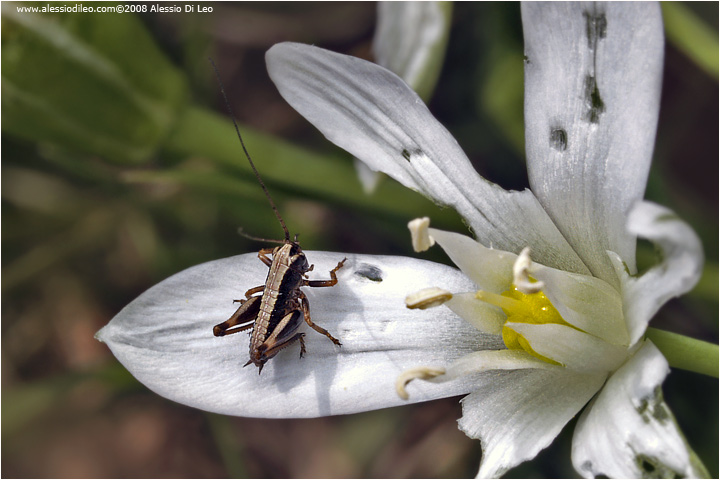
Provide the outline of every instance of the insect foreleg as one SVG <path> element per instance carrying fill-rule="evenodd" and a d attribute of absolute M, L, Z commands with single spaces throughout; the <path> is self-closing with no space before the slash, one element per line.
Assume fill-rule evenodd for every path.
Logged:
<path fill-rule="evenodd" d="M 317 287 L 330 287 L 336 285 L 338 281 L 336 273 L 344 264 L 347 259 L 348 258 L 344 258 L 336 267 L 329 272 L 331 280 L 305 280 L 303 283 L 304 286 Z"/>
<path fill-rule="evenodd" d="M 274 250 L 274 248 L 262 248 L 258 253 L 258 257 L 266 266 L 270 267 L 272 264 L 272 259 L 267 256 L 268 255 L 272 254 Z"/>
<path fill-rule="evenodd" d="M 260 309 L 261 297 L 251 297 L 244 301 L 241 305 L 231 317 L 226 321 L 214 326 L 213 333 L 216 336 L 224 336 L 246 330 L 252 327 Z"/>
<path fill-rule="evenodd" d="M 323 328 L 312 322 L 310 314 L 309 303 L 307 297 L 302 291 L 300 294 L 300 299 L 304 315 L 304 319 L 307 324 L 316 331 L 324 335 L 330 339 L 333 343 L 339 346 L 342 345 L 340 341 L 331 335 L 328 331 Z M 334 280 L 337 282 L 337 279 Z"/>
<path fill-rule="evenodd" d="M 266 288 L 264 287 L 266 286 L 262 285 L 250 289 L 245 293 L 246 299 L 247 300 L 249 300 L 253 294 L 261 292 Z M 236 302 L 243 302 L 246 300 L 233 300 Z"/>

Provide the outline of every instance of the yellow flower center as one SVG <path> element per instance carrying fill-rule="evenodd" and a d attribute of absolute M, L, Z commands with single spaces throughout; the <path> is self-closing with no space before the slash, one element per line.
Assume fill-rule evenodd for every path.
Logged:
<path fill-rule="evenodd" d="M 528 294 L 521 292 L 513 285 L 512 289 L 503 292 L 499 295 L 483 291 L 476 292 L 476 298 L 501 308 L 507 317 L 505 324 L 502 329 L 502 337 L 507 349 L 523 350 L 541 360 L 556 365 L 560 365 L 558 362 L 543 356 L 534 351 L 526 339 L 506 324 L 509 323 L 552 324 L 558 324 L 573 327 L 564 320 L 542 291 Z"/>

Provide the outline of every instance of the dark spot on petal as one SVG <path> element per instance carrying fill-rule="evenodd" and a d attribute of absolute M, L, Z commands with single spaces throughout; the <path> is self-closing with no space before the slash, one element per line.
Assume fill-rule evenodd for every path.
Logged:
<path fill-rule="evenodd" d="M 636 464 L 642 473 L 640 478 L 682 478 L 682 475 L 675 471 L 670 467 L 666 465 L 658 458 L 643 454 L 638 454 L 635 458 Z"/>
<path fill-rule="evenodd" d="M 561 128 L 552 128 L 550 134 L 550 143 L 551 147 L 559 151 L 564 151 L 567 147 L 567 134 L 565 130 Z"/>
<path fill-rule="evenodd" d="M 607 20 L 604 13 L 593 13 L 585 11 L 583 15 L 586 21 L 586 32 L 589 48 L 594 49 L 596 48 L 598 41 L 605 38 L 607 33 Z"/>
<path fill-rule="evenodd" d="M 652 396 L 645 397 L 640 400 L 640 404 L 636 409 L 645 423 L 650 423 L 652 418 L 661 424 L 671 419 L 671 415 L 664 403 L 664 399 L 660 385 L 654 389 Z"/>
<path fill-rule="evenodd" d="M 594 470 L 595 470 L 593 465 L 591 461 L 590 460 L 586 460 L 580 467 L 580 471 L 582 472 L 586 472 L 592 476 L 592 477 L 597 479 L 602 478 L 607 479 L 605 478 L 610 478 L 606 475 L 601 473 L 595 473 Z"/>
<path fill-rule="evenodd" d="M 652 476 L 648 478 L 653 478 L 655 473 L 656 469 L 652 462 L 642 456 L 639 456 L 638 459 L 642 471 L 651 475 Z"/>
<path fill-rule="evenodd" d="M 652 415 L 658 422 L 663 423 L 667 421 L 671 418 L 669 412 L 663 403 L 659 403 L 654 406 L 651 413 Z"/>
<path fill-rule="evenodd" d="M 383 273 L 381 269 L 373 265 L 363 263 L 358 265 L 354 273 L 355 275 L 374 282 L 382 282 L 383 278 L 382 277 Z"/>
<path fill-rule="evenodd" d="M 600 95 L 595 76 L 588 75 L 586 76 L 585 89 L 585 101 L 588 108 L 586 119 L 593 123 L 598 123 L 600 116 L 605 110 L 605 105 Z"/>
<path fill-rule="evenodd" d="M 529 57 L 526 55 L 524 55 L 523 58 L 525 64 L 529 64 L 531 63 Z"/>
<path fill-rule="evenodd" d="M 412 157 L 415 156 L 420 156 L 424 155 L 424 153 L 421 149 L 417 148 L 415 148 L 411 150 L 413 151 L 407 149 L 403 149 L 401 153 L 402 155 L 406 160 L 410 162 Z"/>

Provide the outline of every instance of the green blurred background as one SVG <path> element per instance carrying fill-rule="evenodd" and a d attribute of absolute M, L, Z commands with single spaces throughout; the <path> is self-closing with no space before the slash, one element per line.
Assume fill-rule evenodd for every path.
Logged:
<path fill-rule="evenodd" d="M 78 14 L 16 14 L 16 3 L 2 3 L 2 475 L 15 477 L 474 477 L 480 458 L 479 444 L 458 431 L 459 398 L 347 416 L 297 420 L 267 420 L 221 417 L 185 407 L 156 396 L 130 376 L 93 334 L 126 304 L 159 280 L 199 262 L 257 250 L 261 246 L 237 235 L 239 225 L 256 236 L 281 237 L 281 231 L 246 163 L 221 101 L 208 56 L 217 63 L 249 149 L 292 232 L 300 232 L 305 249 L 413 256 L 405 223 L 411 218 L 428 214 L 440 228 L 465 231 L 459 218 L 386 178 L 372 197 L 363 193 L 348 155 L 331 145 L 281 99 L 265 72 L 264 52 L 278 41 L 299 41 L 370 59 L 377 10 L 374 3 L 212 3 L 213 13 Z M 718 343 L 718 4 L 663 5 L 668 39 L 659 133 L 646 197 L 676 210 L 701 236 L 707 257 L 704 277 L 692 293 L 667 305 L 653 322 L 653 326 Z M 447 55 L 429 108 L 456 137 L 481 174 L 507 188 L 526 188 L 522 111 L 522 33 L 517 3 L 459 3 L 454 6 Z M 687 437 L 714 477 L 718 475 L 718 380 L 674 369 L 664 385 L 665 395 Z M 557 441 L 534 460 L 509 472 L 510 477 L 574 477 L 569 459 L 572 422 Z M 642 245 L 640 260 L 649 265 L 653 250 Z M 447 263 L 439 248 L 422 257 Z"/>

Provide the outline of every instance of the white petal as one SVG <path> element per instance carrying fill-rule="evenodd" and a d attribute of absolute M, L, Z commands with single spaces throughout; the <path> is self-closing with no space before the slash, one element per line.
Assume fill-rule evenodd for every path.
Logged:
<path fill-rule="evenodd" d="M 373 53 L 378 64 L 397 74 L 424 98 L 431 92 L 439 74 L 449 31 L 450 11 L 449 5 L 445 2 L 428 1 L 424 2 L 410 1 L 406 2 L 378 2 L 378 21 L 373 42 Z"/>
<path fill-rule="evenodd" d="M 495 293 L 500 293 L 510 288 L 513 280 L 513 273 L 512 268 L 517 256 L 516 254 L 501 250 L 486 247 L 466 235 L 430 228 L 428 232 L 431 238 L 435 240 L 443 249 L 453 262 L 457 266 L 476 284 L 479 289 Z"/>
<path fill-rule="evenodd" d="M 499 335 L 502 333 L 502 326 L 508 318 L 499 307 L 490 304 L 477 299 L 474 292 L 455 294 L 445 305 L 462 318 L 471 324 L 480 331 L 485 333 Z"/>
<path fill-rule="evenodd" d="M 654 144 L 660 97 L 664 44 L 660 5 L 654 2 L 605 2 L 583 3 L 525 2 L 522 6 L 526 58 L 525 73 L 525 104 L 526 144 L 530 186 L 561 231 L 595 276 L 617 286 L 613 270 L 605 253 L 606 249 L 617 252 L 634 274 L 635 262 L 635 240 L 625 229 L 625 216 L 631 205 L 643 197 Z"/>
<path fill-rule="evenodd" d="M 313 124 L 331 141 L 366 163 L 374 170 L 384 172 L 406 186 L 422 193 L 438 203 L 455 208 L 467 221 L 482 244 L 517 253 L 527 246 L 531 247 L 537 260 L 547 265 L 579 273 L 589 272 L 569 246 L 530 191 L 508 192 L 478 175 L 453 137 L 430 113 L 418 95 L 393 73 L 373 63 L 306 45 L 282 42 L 272 47 L 266 54 L 267 67 L 271 78 L 286 101 Z"/>
<path fill-rule="evenodd" d="M 555 360 L 568 368 L 579 372 L 592 373 L 605 373 L 615 370 L 626 358 L 627 348 L 610 344 L 588 334 L 567 326 L 556 324 L 533 324 L 509 322 L 505 325 L 525 337 L 534 351 L 543 356 Z"/>
<path fill-rule="evenodd" d="M 485 372 L 491 370 L 513 370 L 530 369 L 555 370 L 564 368 L 546 362 L 539 359 L 522 350 L 518 350 L 501 349 L 499 350 L 487 350 L 474 352 L 462 357 L 446 368 L 446 373 L 430 380 L 433 382 L 441 382 L 475 373 Z"/>
<path fill-rule="evenodd" d="M 569 273 L 535 264 L 532 276 L 545 283 L 544 292 L 548 298 L 566 322 L 586 332 L 610 343 L 617 345 L 630 346 L 630 341 L 623 314 L 622 296 L 615 289 L 602 280 L 589 276 Z"/>
<path fill-rule="evenodd" d="M 509 469 L 536 456 L 538 452 L 549 445 L 568 421 L 576 414 L 599 389 L 605 379 L 605 375 L 584 375 L 574 374 L 564 369 L 552 370 L 527 369 L 505 372 L 494 371 L 478 375 L 476 391 L 463 399 L 463 416 L 459 421 L 459 427 L 470 437 L 480 439 L 483 453 L 478 478 L 499 477 Z"/>
<path fill-rule="evenodd" d="M 674 418 L 662 396 L 661 385 L 669 370 L 667 361 L 650 341 L 646 341 L 630 360 L 611 376 L 600 393 L 579 419 L 573 438 L 572 456 L 573 464 L 577 471 L 588 479 L 600 476 L 612 478 L 687 478 L 709 476 L 702 465 L 693 461 L 695 454 L 690 449 L 678 428 Z"/>
<path fill-rule="evenodd" d="M 476 378 L 480 378 L 476 375 L 489 371 L 501 371 L 527 369 L 555 370 L 564 368 L 543 361 L 523 351 L 503 349 L 477 351 L 464 356 L 444 368 L 434 366 L 411 369 L 403 373 L 400 383 L 409 390 L 409 395 L 404 387 L 397 392 L 406 399 L 412 397 L 414 388 L 423 382 L 408 383 L 412 380 L 420 379 L 433 383 L 445 383 L 460 379 L 476 388 Z M 483 388 L 494 388 L 488 384 Z"/>
<path fill-rule="evenodd" d="M 622 282 L 624 313 L 630 336 L 631 343 L 637 341 L 644 333 L 650 320 L 664 303 L 691 290 L 698 281 L 701 275 L 704 258 L 701 242 L 691 227 L 676 216 L 671 210 L 650 202 L 639 202 L 630 213 L 627 225 L 628 230 L 633 234 L 651 241 L 658 247 L 662 256 L 660 263 L 638 277 L 630 276 L 621 260 L 616 254 L 609 252 L 610 257 Z"/>
<path fill-rule="evenodd" d="M 373 194 L 377 188 L 383 176 L 382 173 L 372 170 L 369 166 L 356 158 L 353 159 L 355 169 L 364 192 L 369 195 Z"/>
<path fill-rule="evenodd" d="M 125 308 L 97 335 L 136 378 L 157 393 L 178 402 L 206 410 L 230 415 L 264 417 L 308 417 L 356 412 L 402 404 L 395 391 L 395 380 L 403 370 L 420 365 L 432 364 L 447 365 L 460 357 L 481 348 L 503 348 L 498 336 L 485 336 L 444 307 L 423 311 L 406 309 L 404 299 L 408 293 L 438 284 L 460 291 L 471 289 L 472 283 L 456 269 L 429 262 L 400 257 L 349 255 L 346 264 L 338 273 L 338 285 L 327 288 L 304 288 L 310 302 L 313 321 L 326 329 L 344 344 L 337 348 L 325 337 L 304 326 L 307 354 L 300 360 L 297 344 L 287 348 L 269 361 L 260 375 L 254 366 L 243 367 L 248 358 L 248 335 L 241 333 L 225 337 L 214 337 L 212 331 L 214 325 L 227 319 L 237 307 L 231 300 L 242 298 L 246 290 L 264 283 L 268 270 L 253 253 L 198 265 L 167 279 L 144 293 Z M 427 383 L 417 387 L 411 400 L 418 401 L 467 393 L 471 387 L 459 381 L 442 386 Z M 310 278 L 324 279 L 345 253 L 306 252 L 309 261 L 316 264 Z"/>

